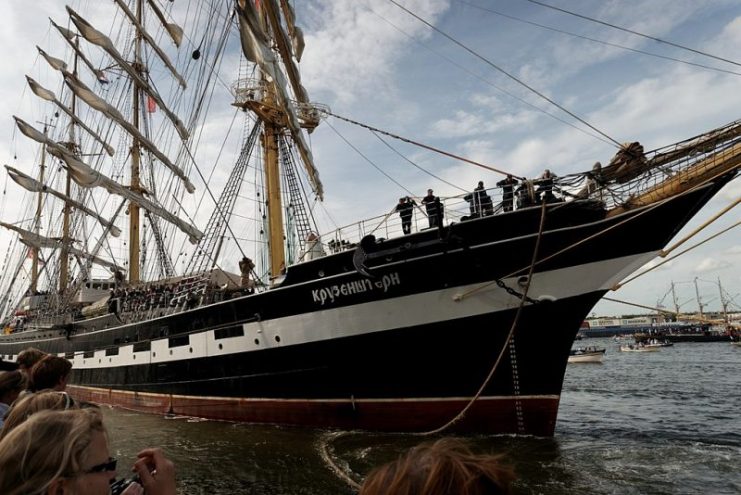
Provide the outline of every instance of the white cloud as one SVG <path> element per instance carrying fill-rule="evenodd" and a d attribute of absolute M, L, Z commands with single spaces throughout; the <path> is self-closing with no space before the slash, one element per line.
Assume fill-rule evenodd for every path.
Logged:
<path fill-rule="evenodd" d="M 692 270 L 696 273 L 704 273 L 717 271 L 731 266 L 729 262 L 715 258 L 705 258 Z"/>

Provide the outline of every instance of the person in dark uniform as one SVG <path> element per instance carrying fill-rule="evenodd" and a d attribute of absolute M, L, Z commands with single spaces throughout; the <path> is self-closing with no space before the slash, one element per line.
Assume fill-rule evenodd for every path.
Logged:
<path fill-rule="evenodd" d="M 411 234 L 411 224 L 413 212 L 413 209 L 416 204 L 411 198 L 407 197 L 401 197 L 395 209 L 399 214 L 401 219 L 402 225 L 402 229 L 404 234 Z"/>
<path fill-rule="evenodd" d="M 429 226 L 431 228 L 436 227 L 441 225 L 441 217 L 440 208 L 442 205 L 438 197 L 435 196 L 432 189 L 427 189 L 427 195 L 420 202 L 425 205 L 428 218 Z"/>
<path fill-rule="evenodd" d="M 541 177 L 538 181 L 539 186 L 536 192 L 543 195 L 542 198 L 547 203 L 557 202 L 558 198 L 553 194 L 554 180 L 555 176 L 551 173 L 549 169 L 545 169 L 545 170 Z"/>
<path fill-rule="evenodd" d="M 490 196 L 487 193 L 483 181 L 479 181 L 477 186 L 474 190 L 474 203 L 476 211 L 480 216 L 488 216 L 493 214 L 493 204 Z"/>
<path fill-rule="evenodd" d="M 507 212 L 513 210 L 514 191 L 514 186 L 518 184 L 517 180 L 513 178 L 511 174 L 507 174 L 506 178 L 496 183 L 497 186 L 502 188 L 502 207 L 503 211 Z"/>

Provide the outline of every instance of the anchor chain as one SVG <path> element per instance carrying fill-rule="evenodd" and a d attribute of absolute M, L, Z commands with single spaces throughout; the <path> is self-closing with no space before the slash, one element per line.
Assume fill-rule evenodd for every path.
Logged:
<path fill-rule="evenodd" d="M 495 282 L 497 285 L 511 295 L 523 300 L 532 304 L 537 304 L 543 302 L 540 300 L 531 298 L 525 294 L 519 292 L 512 288 L 508 286 L 500 279 L 496 279 Z"/>

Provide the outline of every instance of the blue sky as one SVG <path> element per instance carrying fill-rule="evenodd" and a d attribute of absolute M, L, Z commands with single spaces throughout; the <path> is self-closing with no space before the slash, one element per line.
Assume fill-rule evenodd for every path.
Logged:
<path fill-rule="evenodd" d="M 304 0 L 294 3 L 298 22 L 306 32 L 306 50 L 301 65 L 304 84 L 313 100 L 327 104 L 336 113 L 523 176 L 533 177 L 548 168 L 560 175 L 589 169 L 595 161 L 608 162 L 615 148 L 538 111 L 500 89 L 573 124 L 578 123 L 385 0 L 330 1 Z M 741 66 L 725 63 L 592 23 L 522 0 L 481 1 L 433 0 L 397 0 L 441 30 L 561 104 L 619 142 L 639 140 L 647 150 L 669 144 L 741 118 L 741 77 L 623 50 L 519 22 L 486 10 L 640 50 L 737 72 Z M 734 0 L 617 0 L 598 2 L 590 0 L 549 0 L 553 5 L 733 60 L 741 43 L 741 4 Z M 387 212 L 404 192 L 366 162 L 329 125 L 321 125 L 309 138 L 326 191 L 325 205 L 316 211 L 319 221 L 331 228 L 330 218 L 339 225 Z M 741 294 L 741 236 L 737 229 L 607 296 L 652 306 L 667 292 L 671 281 L 677 282 L 683 309 L 692 309 L 696 276 L 702 299 L 717 310 L 717 278 L 731 295 Z M 0 24 L 0 37 L 5 48 L 0 85 L 0 161 L 10 164 L 18 145 L 13 141 L 11 114 L 19 112 L 19 100 L 27 94 L 22 74 L 29 72 L 36 57 L 34 45 L 49 41 L 47 16 L 62 19 L 63 1 L 9 1 Z M 440 196 L 459 194 L 459 190 L 436 180 L 408 164 L 368 132 L 332 118 L 327 122 L 380 168 L 421 197 L 429 186 Z M 390 143 L 423 168 L 464 189 L 472 189 L 479 179 L 493 185 L 500 176 L 399 142 Z M 690 229 L 741 195 L 738 179 L 719 194 L 691 224 Z M 643 312 L 627 306 L 602 301 L 594 311 L 606 315 Z M 738 209 L 713 225 L 698 240 L 739 220 Z M 188 3 L 176 0 L 174 17 Z"/>

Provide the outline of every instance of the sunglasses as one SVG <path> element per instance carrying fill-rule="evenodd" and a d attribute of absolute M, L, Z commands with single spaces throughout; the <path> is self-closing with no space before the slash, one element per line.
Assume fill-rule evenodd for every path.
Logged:
<path fill-rule="evenodd" d="M 83 472 L 83 474 L 87 474 L 105 472 L 112 472 L 116 471 L 117 459 L 110 457 L 106 462 L 96 465 Z"/>

